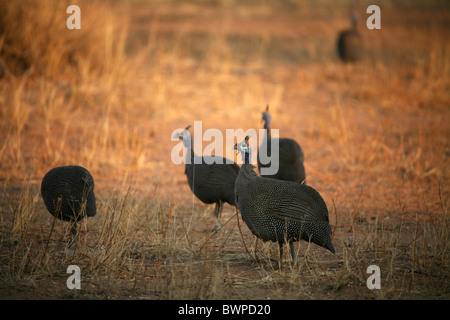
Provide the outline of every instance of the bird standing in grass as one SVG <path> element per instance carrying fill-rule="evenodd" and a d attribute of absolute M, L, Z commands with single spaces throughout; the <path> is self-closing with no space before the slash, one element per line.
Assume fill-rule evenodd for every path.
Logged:
<path fill-rule="evenodd" d="M 189 132 L 190 124 L 181 133 L 177 133 L 174 137 L 183 141 L 183 144 L 187 149 L 185 165 L 185 172 L 189 187 L 196 197 L 206 204 L 210 204 L 215 203 L 215 208 L 214 212 L 215 224 L 214 230 L 219 230 L 221 227 L 220 219 L 223 209 L 224 202 L 225 202 L 235 207 L 234 187 L 235 181 L 239 171 L 239 167 L 235 162 L 219 156 L 204 156 L 200 157 L 194 154 L 192 137 Z"/>
<path fill-rule="evenodd" d="M 349 63 L 353 63 L 357 61 L 361 60 L 363 53 L 364 46 L 363 41 L 361 34 L 357 31 L 357 20 L 358 20 L 356 11 L 351 12 L 351 28 L 343 31 L 339 33 L 337 44 L 337 48 L 338 54 L 340 58 L 343 62 Z"/>
<path fill-rule="evenodd" d="M 264 129 L 267 130 L 258 151 L 257 160 L 257 165 L 261 176 L 269 178 L 292 181 L 299 183 L 305 183 L 306 175 L 304 165 L 304 154 L 302 149 L 298 143 L 293 139 L 289 138 L 271 138 L 271 133 L 270 126 L 271 120 L 271 116 L 269 112 L 269 107 L 267 104 L 265 112 L 262 113 L 262 121 L 264 121 Z M 262 170 L 275 164 L 272 161 L 278 161 L 278 172 L 274 174 L 264 174 Z M 279 151 L 278 157 L 272 154 L 273 145 L 276 139 L 278 139 Z M 272 159 L 270 163 L 264 163 L 263 158 L 263 154 Z"/>
<path fill-rule="evenodd" d="M 41 184 L 41 192 L 46 208 L 54 217 L 71 223 L 71 232 L 72 238 L 70 244 L 71 245 L 75 242 L 77 233 L 77 222 L 87 217 L 92 217 L 96 215 L 96 198 L 94 192 L 94 179 L 87 169 L 80 166 L 73 165 L 71 166 L 62 166 L 51 169 L 44 177 Z"/>
<path fill-rule="evenodd" d="M 296 259 L 293 243 L 301 239 L 314 243 L 327 249 L 334 254 L 335 252 L 331 239 L 332 231 L 329 221 L 327 206 L 319 193 L 310 186 L 289 181 L 259 177 L 254 171 L 254 166 L 247 162 L 243 164 L 236 179 L 235 190 L 236 206 L 239 210 L 245 223 L 253 234 L 262 240 L 278 242 L 280 251 L 280 264 L 283 254 L 283 244 L 288 242 L 294 264 Z M 239 148 L 240 144 L 236 144 L 235 149 Z"/>

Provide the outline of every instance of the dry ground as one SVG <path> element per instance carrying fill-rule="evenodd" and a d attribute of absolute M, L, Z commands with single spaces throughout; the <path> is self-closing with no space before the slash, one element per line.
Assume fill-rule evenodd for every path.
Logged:
<path fill-rule="evenodd" d="M 382 30 L 365 29 L 365 0 L 355 6 L 361 16 L 360 30 L 367 46 L 364 60 L 354 65 L 344 65 L 336 58 L 335 43 L 338 31 L 348 26 L 349 1 L 294 2 L 208 1 L 179 1 L 79 2 L 82 12 L 82 31 L 70 31 L 65 28 L 65 6 L 51 1 L 38 5 L 23 1 L 28 13 L 41 12 L 44 19 L 22 25 L 21 43 L 31 43 L 25 48 L 4 34 L 0 39 L 0 56 L 6 68 L 1 68 L 0 91 L 0 298 L 5 299 L 449 299 L 449 256 L 450 62 L 450 9 L 444 2 L 420 1 L 406 5 L 401 1 L 382 4 Z M 182 165 L 174 165 L 169 155 L 177 142 L 170 141 L 174 130 L 201 120 L 204 129 L 259 129 L 261 113 L 268 102 L 272 112 L 272 128 L 280 128 L 280 136 L 295 138 L 303 147 L 308 183 L 321 193 L 329 209 L 336 255 L 304 242 L 298 243 L 299 261 L 293 268 L 287 256 L 280 271 L 273 267 L 278 245 L 256 241 L 230 205 L 226 206 L 222 219 L 225 224 L 219 233 L 208 232 L 213 226 L 212 207 L 203 205 L 189 190 Z M 41 179 L 51 167 L 76 163 L 89 169 L 95 180 L 99 214 L 83 222 L 76 248 L 67 248 L 67 225 L 52 218 L 45 209 L 39 190 Z M 68 290 L 66 268 L 73 264 L 81 267 L 82 290 Z M 381 290 L 368 290 L 366 267 L 377 264 L 381 270 Z M 11 17 L 25 9 L 12 5 Z M 229 144 L 225 146 L 227 157 L 234 157 Z"/>

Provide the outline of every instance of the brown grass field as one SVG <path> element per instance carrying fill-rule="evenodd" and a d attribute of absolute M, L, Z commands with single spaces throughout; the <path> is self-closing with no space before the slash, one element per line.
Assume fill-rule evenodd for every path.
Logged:
<path fill-rule="evenodd" d="M 203 0 L 141 1 L 0 1 L 0 299 L 9 299 L 374 299 L 450 299 L 449 237 L 450 91 L 450 7 L 447 1 L 261 1 Z M 225 205 L 220 233 L 209 233 L 214 225 L 213 206 L 206 206 L 193 196 L 187 184 L 183 165 L 172 164 L 170 154 L 177 142 L 171 141 L 172 131 L 201 120 L 204 129 L 261 129 L 261 114 L 267 103 L 272 107 L 272 128 L 279 128 L 280 136 L 296 138 L 304 150 L 308 184 L 320 192 L 328 206 L 336 255 L 308 242 L 297 242 L 298 264 L 292 268 L 290 256 L 285 254 L 282 269 L 274 268 L 279 246 L 256 240 L 232 207 Z M 96 182 L 97 216 L 82 221 L 76 247 L 68 248 L 68 224 L 54 219 L 45 208 L 39 189 L 44 174 L 57 165 L 80 164 L 91 172 Z M 338 32 L 349 26 L 349 9 L 356 8 L 360 18 L 359 29 L 366 45 L 363 62 L 347 65 L 338 60 L 335 47 Z M 366 9 L 372 3 L 381 7 L 381 30 L 370 30 L 365 27 Z M 81 9 L 81 30 L 66 29 L 67 5 L 78 4 Z M 69 290 L 66 285 L 68 265 L 81 267 L 81 290 Z M 370 290 L 366 285 L 369 265 L 379 265 L 381 272 L 381 289 Z M 229 144 L 224 155 L 234 158 Z"/>

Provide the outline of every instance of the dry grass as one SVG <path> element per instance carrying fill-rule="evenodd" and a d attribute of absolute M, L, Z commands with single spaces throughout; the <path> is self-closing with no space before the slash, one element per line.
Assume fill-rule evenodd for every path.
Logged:
<path fill-rule="evenodd" d="M 218 1 L 213 4 L 195 0 L 179 2 L 78 2 L 82 11 L 82 30 L 70 31 L 65 28 L 65 3 L 60 1 L 0 1 L 0 58 L 2 63 L 0 85 L 0 297 L 4 299 L 267 299 L 449 299 L 449 227 L 450 83 L 449 8 L 439 1 L 405 7 L 401 2 L 382 6 L 382 31 L 361 30 L 366 41 L 366 60 L 356 65 L 343 65 L 336 59 L 334 47 L 337 31 L 347 26 L 348 3 L 330 6 L 326 0 L 313 5 L 300 2 L 266 3 L 256 7 L 250 2 Z M 274 268 L 278 250 L 275 244 L 256 242 L 243 222 L 238 223 L 234 208 L 226 207 L 222 219 L 225 224 L 220 233 L 208 233 L 213 225 L 212 210 L 193 197 L 185 181 L 184 168 L 170 163 L 171 131 L 202 119 L 204 128 L 259 129 L 261 111 L 268 102 L 271 106 L 274 127 L 280 128 L 280 135 L 294 137 L 305 149 L 308 183 L 322 193 L 330 212 L 336 256 L 305 242 L 297 243 L 298 263 L 293 268 L 287 256 L 280 271 Z M 89 168 L 96 182 L 98 215 L 81 223 L 77 246 L 68 249 L 68 224 L 55 220 L 46 211 L 39 190 L 42 177 L 52 166 L 76 164 Z M 82 290 L 67 290 L 67 267 L 72 263 L 81 267 Z M 367 267 L 374 264 L 381 268 L 381 290 L 369 290 L 366 285 Z M 366 7 L 360 7 L 363 18 Z"/>

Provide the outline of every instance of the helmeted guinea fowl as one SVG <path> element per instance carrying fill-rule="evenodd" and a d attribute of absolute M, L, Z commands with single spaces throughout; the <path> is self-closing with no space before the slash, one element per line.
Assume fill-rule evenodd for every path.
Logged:
<path fill-rule="evenodd" d="M 235 162 L 219 156 L 203 156 L 201 158 L 194 153 L 192 137 L 189 132 L 190 125 L 181 132 L 174 136 L 183 141 L 183 145 L 187 148 L 185 171 L 187 178 L 188 184 L 191 190 L 197 198 L 206 204 L 215 204 L 214 216 L 215 220 L 215 230 L 219 230 L 221 226 L 220 219 L 223 209 L 223 203 L 225 202 L 235 207 L 234 187 L 236 178 L 239 171 L 239 167 Z"/>
<path fill-rule="evenodd" d="M 331 241 L 332 230 L 329 221 L 327 206 L 319 193 L 312 187 L 294 182 L 260 177 L 254 172 L 254 166 L 245 162 L 241 167 L 235 185 L 236 206 L 239 210 L 245 223 L 253 234 L 264 241 L 271 241 L 279 243 L 280 253 L 280 263 L 283 253 L 283 243 L 289 243 L 291 254 L 295 263 L 295 253 L 293 243 L 300 239 L 314 243 L 327 249 L 334 254 L 335 250 Z M 241 147 L 237 143 L 235 149 Z"/>
<path fill-rule="evenodd" d="M 41 193 L 47 210 L 55 217 L 64 221 L 72 222 L 71 231 L 72 236 L 71 245 L 75 239 L 77 231 L 77 222 L 87 217 L 92 217 L 96 215 L 96 199 L 94 191 L 94 179 L 87 169 L 80 166 L 73 165 L 71 166 L 62 166 L 51 169 L 44 177 L 41 184 Z"/>
<path fill-rule="evenodd" d="M 272 138 L 270 129 L 271 117 L 268 104 L 266 107 L 266 111 L 262 113 L 262 121 L 264 121 L 264 129 L 266 129 L 266 133 L 259 148 L 257 158 L 257 165 L 261 176 L 264 177 L 292 181 L 299 183 L 306 183 L 306 175 L 304 165 L 304 154 L 302 149 L 298 143 L 294 139 L 288 138 Z M 278 165 L 278 172 L 274 174 L 265 174 L 261 169 L 272 165 L 271 161 L 267 163 L 264 162 L 263 156 L 271 157 L 275 162 L 277 158 L 271 154 L 272 148 L 272 144 L 275 139 L 278 139 L 279 150 Z"/>
<path fill-rule="evenodd" d="M 345 62 L 355 62 L 361 60 L 363 52 L 364 47 L 363 40 L 361 35 L 357 29 L 357 15 L 354 10 L 351 14 L 351 21 L 352 27 L 339 33 L 337 44 L 337 48 L 338 54 L 341 60 Z"/>

